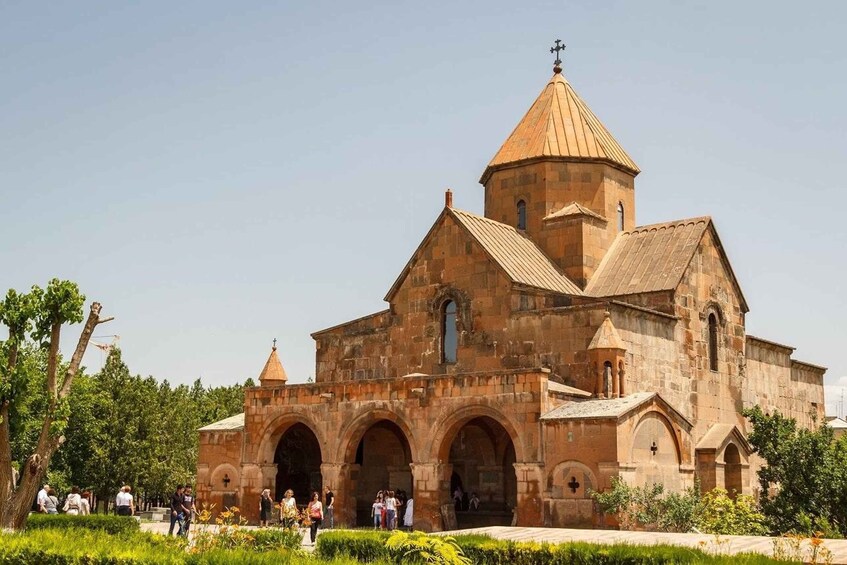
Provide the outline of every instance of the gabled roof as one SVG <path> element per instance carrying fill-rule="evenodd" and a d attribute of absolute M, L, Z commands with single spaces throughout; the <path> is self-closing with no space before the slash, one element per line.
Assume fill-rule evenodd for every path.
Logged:
<path fill-rule="evenodd" d="M 525 115 L 491 161 L 482 176 L 481 183 L 485 183 L 491 172 L 500 166 L 543 157 L 579 159 L 591 161 L 605 161 L 635 174 L 639 174 L 639 168 L 573 89 L 561 73 L 556 72 Z"/>
<path fill-rule="evenodd" d="M 274 346 L 270 355 L 259 377 L 260 383 L 283 384 L 287 381 L 287 376 L 277 354 L 277 348 Z"/>
<path fill-rule="evenodd" d="M 541 416 L 540 420 L 569 420 L 592 419 L 610 419 L 617 420 L 654 399 L 658 401 L 674 414 L 681 421 L 689 428 L 694 425 L 656 392 L 638 392 L 620 398 L 588 400 L 569 403 L 559 407 Z"/>
<path fill-rule="evenodd" d="M 605 297 L 672 290 L 677 287 L 696 252 L 707 230 L 711 230 L 729 276 L 738 293 L 743 311 L 748 311 L 747 304 L 710 217 L 699 217 L 639 227 L 631 231 L 619 233 L 603 260 L 586 287 L 585 294 L 596 297 Z"/>
<path fill-rule="evenodd" d="M 732 424 L 714 424 L 710 428 L 697 444 L 695 448 L 696 451 L 711 451 L 720 452 L 729 442 L 729 438 L 732 437 L 736 440 L 748 456 L 752 453 L 752 448 L 744 435 L 736 425 Z"/>
<path fill-rule="evenodd" d="M 572 202 L 562 208 L 549 214 L 542 219 L 546 221 L 569 217 L 586 216 L 606 222 L 608 222 L 608 219 L 601 215 L 576 202 Z"/>
<path fill-rule="evenodd" d="M 490 219 L 449 207 L 445 208 L 415 252 L 387 294 L 385 300 L 390 301 L 394 294 L 399 288 L 425 244 L 446 215 L 452 217 L 484 250 L 489 257 L 500 267 L 513 283 L 542 290 L 571 295 L 582 295 L 581 289 L 563 274 L 558 269 L 546 255 L 529 239 L 512 227 Z"/>
<path fill-rule="evenodd" d="M 241 413 L 234 416 L 232 416 L 197 429 L 201 432 L 208 431 L 236 431 L 244 429 L 245 417 L 245 413 Z"/>

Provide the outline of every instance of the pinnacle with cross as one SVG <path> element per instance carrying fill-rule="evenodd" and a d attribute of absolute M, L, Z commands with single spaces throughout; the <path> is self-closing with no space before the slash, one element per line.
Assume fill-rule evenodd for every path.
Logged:
<path fill-rule="evenodd" d="M 554 62 L 554 73 L 561 73 L 562 68 L 561 67 L 562 62 L 560 58 L 560 52 L 565 50 L 566 47 L 559 38 L 555 42 L 555 46 L 550 48 L 550 53 L 556 53 L 556 59 Z"/>
<path fill-rule="evenodd" d="M 273 340 L 273 350 L 275 351 L 277 349 L 276 344 L 277 344 L 277 340 L 275 337 Z"/>

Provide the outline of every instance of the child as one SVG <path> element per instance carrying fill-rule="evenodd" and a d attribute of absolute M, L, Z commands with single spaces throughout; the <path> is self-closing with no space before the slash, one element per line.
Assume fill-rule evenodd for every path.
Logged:
<path fill-rule="evenodd" d="M 382 498 L 379 494 L 375 500 L 372 506 L 372 515 L 374 522 L 374 528 L 379 529 L 382 524 L 382 520 L 381 519 L 384 508 Z"/>

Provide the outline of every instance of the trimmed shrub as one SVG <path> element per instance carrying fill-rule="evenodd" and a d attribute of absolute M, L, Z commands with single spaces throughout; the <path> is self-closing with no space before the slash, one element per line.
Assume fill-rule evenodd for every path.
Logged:
<path fill-rule="evenodd" d="M 331 530 L 323 532 L 317 539 L 316 554 L 325 559 L 332 559 L 343 556 L 349 556 L 364 562 L 369 562 L 381 559 L 389 559 L 391 555 L 385 545 L 391 533 L 380 531 L 341 531 Z"/>
<path fill-rule="evenodd" d="M 100 531 L 115 535 L 119 534 L 139 532 L 140 528 L 139 522 L 133 518 L 128 516 L 105 515 L 97 514 L 82 516 L 62 514 L 32 514 L 27 518 L 26 531 L 45 529 L 82 529 Z"/>

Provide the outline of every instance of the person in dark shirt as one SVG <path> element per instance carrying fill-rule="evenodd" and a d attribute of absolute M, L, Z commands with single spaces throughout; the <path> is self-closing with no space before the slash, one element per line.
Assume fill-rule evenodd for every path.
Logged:
<path fill-rule="evenodd" d="M 173 535 L 174 527 L 177 522 L 180 526 L 180 531 L 182 528 L 182 522 L 184 518 L 182 503 L 183 491 L 183 485 L 177 485 L 175 492 L 171 495 L 170 509 L 171 513 L 170 518 L 170 525 L 168 535 Z"/>
<path fill-rule="evenodd" d="M 182 498 L 182 506 L 184 514 L 184 519 L 177 534 L 187 537 L 190 526 L 192 521 L 192 517 L 196 501 L 192 493 L 192 489 L 190 485 L 185 485 Z"/>
<path fill-rule="evenodd" d="M 335 496 L 332 490 L 331 486 L 325 486 L 325 497 L 324 516 L 325 522 L 328 528 L 333 529 L 334 519 L 333 515 L 334 511 L 334 507 L 333 505 Z"/>

